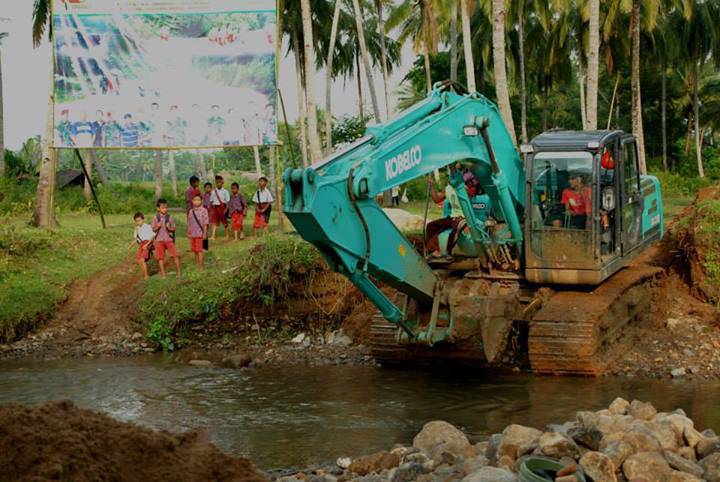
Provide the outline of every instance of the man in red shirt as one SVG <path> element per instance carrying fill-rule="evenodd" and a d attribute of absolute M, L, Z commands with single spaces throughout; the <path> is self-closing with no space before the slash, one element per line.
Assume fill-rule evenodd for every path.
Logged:
<path fill-rule="evenodd" d="M 570 178 L 570 187 L 563 190 L 562 195 L 561 202 L 565 207 L 565 211 L 569 216 L 569 228 L 578 229 L 586 229 L 591 218 L 592 202 L 592 195 L 590 186 L 585 186 L 581 175 L 576 175 Z"/>

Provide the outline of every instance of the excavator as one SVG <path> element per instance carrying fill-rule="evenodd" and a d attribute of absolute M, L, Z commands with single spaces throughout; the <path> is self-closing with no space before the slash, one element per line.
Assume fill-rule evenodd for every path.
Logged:
<path fill-rule="evenodd" d="M 483 364 L 500 363 L 510 352 L 538 373 L 596 376 L 602 373 L 616 354 L 625 327 L 649 311 L 651 287 L 661 270 L 639 260 L 640 255 L 663 236 L 664 226 L 660 184 L 656 177 L 640 174 L 635 137 L 621 131 L 547 131 L 517 149 L 496 105 L 479 93 L 469 93 L 448 82 L 436 84 L 427 98 L 385 123 L 368 127 L 364 137 L 305 169 L 291 168 L 284 171 L 284 211 L 300 236 L 315 246 L 333 270 L 343 275 L 378 308 L 371 327 L 371 352 L 381 364 L 432 362 L 443 359 Z M 460 232 L 439 234 L 445 257 L 432 261 L 396 226 L 377 201 L 385 191 L 446 168 L 464 219 Z M 479 214 L 465 183 L 470 172 L 490 201 L 491 216 Z"/>

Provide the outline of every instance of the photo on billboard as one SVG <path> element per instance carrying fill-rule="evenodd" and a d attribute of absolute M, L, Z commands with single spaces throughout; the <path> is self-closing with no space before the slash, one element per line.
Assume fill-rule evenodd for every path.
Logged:
<path fill-rule="evenodd" d="M 55 130 L 54 148 L 220 148 L 228 146 L 271 145 L 277 143 L 276 100 L 276 0 L 55 0 L 53 13 Z"/>

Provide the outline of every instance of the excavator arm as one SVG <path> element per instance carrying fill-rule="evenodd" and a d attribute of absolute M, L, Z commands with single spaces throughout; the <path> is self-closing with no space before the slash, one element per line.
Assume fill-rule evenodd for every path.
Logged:
<path fill-rule="evenodd" d="M 409 333 L 404 311 L 393 303 L 375 284 L 374 279 L 391 286 L 436 313 L 441 300 L 441 281 L 411 243 L 396 227 L 376 201 L 377 196 L 392 188 L 459 161 L 473 172 L 492 201 L 494 217 L 505 226 L 501 236 L 489 236 L 482 221 L 476 219 L 459 171 L 449 177 L 456 190 L 473 241 L 482 253 L 491 252 L 501 245 L 511 247 L 520 254 L 523 238 L 520 219 L 525 199 L 525 178 L 523 165 L 495 105 L 479 94 L 460 95 L 437 87 L 425 100 L 386 123 L 368 128 L 366 135 L 353 144 L 328 158 L 305 169 L 289 169 L 284 173 L 286 214 L 302 237 L 316 246 L 333 269 L 346 276 L 376 305 L 387 320 L 400 325 Z"/>

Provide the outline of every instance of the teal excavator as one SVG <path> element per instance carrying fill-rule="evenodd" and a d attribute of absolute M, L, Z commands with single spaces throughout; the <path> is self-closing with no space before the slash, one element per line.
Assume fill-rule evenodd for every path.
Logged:
<path fill-rule="evenodd" d="M 639 255 L 664 235 L 661 187 L 655 177 L 639 174 L 635 137 L 620 131 L 548 131 L 517 150 L 494 103 L 477 93 L 469 94 L 449 83 L 438 83 L 427 98 L 386 123 L 369 127 L 361 139 L 306 169 L 289 169 L 284 173 L 285 213 L 301 236 L 318 248 L 332 269 L 347 277 L 379 309 L 371 328 L 373 353 L 381 364 L 427 362 L 446 358 L 487 363 L 520 356 L 537 372 L 594 375 L 603 372 L 626 325 L 649 310 L 649 289 L 660 269 L 642 263 Z M 438 262 L 428 260 L 418 247 L 399 230 L 376 200 L 383 192 L 446 167 L 465 221 L 450 251 Z M 470 172 L 490 200 L 491 216 L 478 215 L 465 184 Z M 447 231 L 439 236 L 445 247 L 449 237 Z"/>

